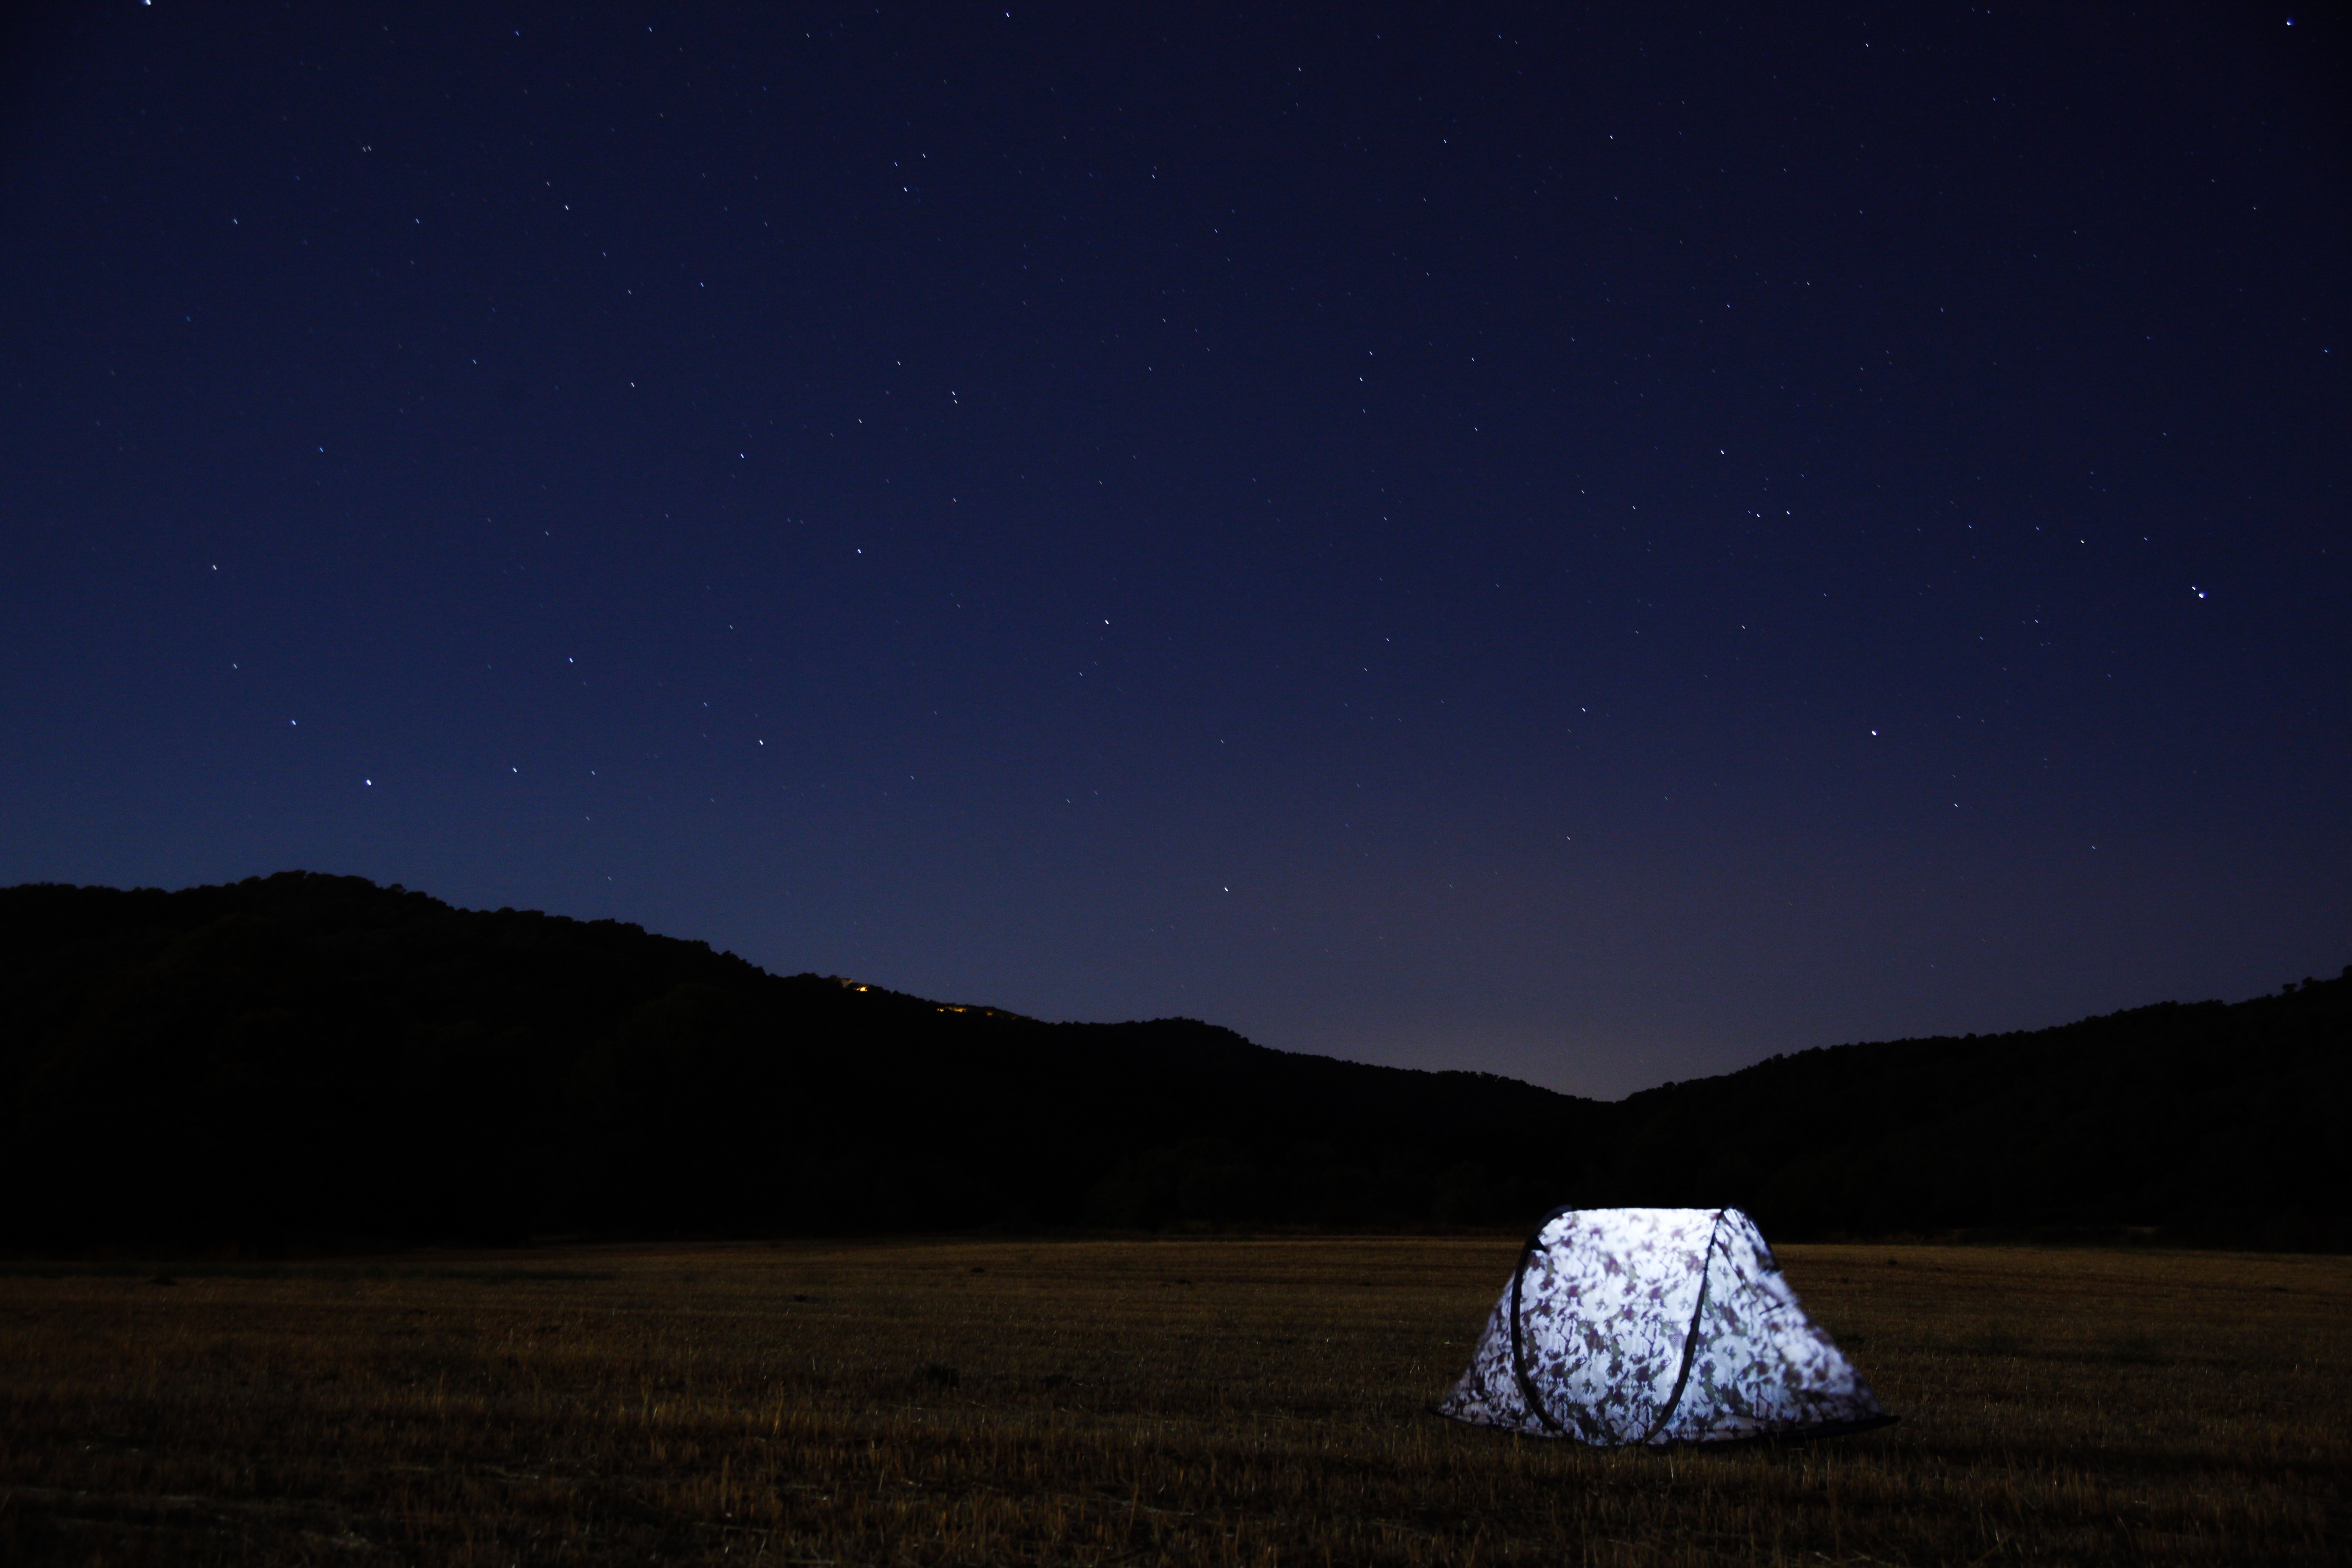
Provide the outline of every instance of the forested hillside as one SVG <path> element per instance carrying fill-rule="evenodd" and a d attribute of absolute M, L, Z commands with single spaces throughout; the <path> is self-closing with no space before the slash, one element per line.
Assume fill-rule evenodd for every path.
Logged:
<path fill-rule="evenodd" d="M 1062 1025 L 929 1002 L 813 975 L 776 977 L 699 943 L 513 910 L 478 913 L 354 879 L 291 874 L 176 893 L 33 885 L 0 891 L 0 945 L 12 1017 L 0 1055 L 7 1241 L 23 1247 L 141 1242 L 506 1239 L 547 1232 L 649 1235 L 1097 1223 L 1151 1226 L 1198 1215 L 1341 1225 L 1396 1220 L 1500 1222 L 1546 1205 L 1558 1139 L 1591 1105 L 1484 1074 L 1406 1072 L 1266 1050 L 1203 1023 Z"/>
<path fill-rule="evenodd" d="M 814 975 L 777 977 L 699 943 L 520 910 L 470 911 L 356 879 L 289 874 L 172 893 L 38 885 L 0 890 L 0 1177 L 7 1191 L 0 1244 L 16 1249 L 346 1247 L 588 1236 L 758 1235 L 982 1226 L 1519 1224 L 1560 1203 L 1741 1205 L 1778 1237 L 2007 1227 L 2153 1226 L 2176 1238 L 2260 1245 L 2344 1246 L 2329 1151 L 2345 1089 L 2349 981 L 2313 982 L 2252 1003 L 2156 1006 L 2035 1033 L 1834 1047 L 1602 1104 L 1483 1074 L 1412 1072 L 1273 1051 L 1192 1020 L 1071 1026 L 905 996 Z"/>

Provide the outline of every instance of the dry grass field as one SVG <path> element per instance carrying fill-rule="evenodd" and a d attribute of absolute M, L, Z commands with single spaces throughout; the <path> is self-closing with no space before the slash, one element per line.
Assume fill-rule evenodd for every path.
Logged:
<path fill-rule="evenodd" d="M 1932 1247 L 1787 1247 L 1789 1274 L 1904 1422 L 1884 1432 L 1808 1446 L 1608 1453 L 1456 1427 L 1423 1412 L 1458 1373 L 1517 1249 L 1509 1238 L 743 1245 L 272 1268 L 0 1273 L 0 1562 L 14 1563 L 2340 1563 L 2352 1453 L 2352 1259 Z"/>

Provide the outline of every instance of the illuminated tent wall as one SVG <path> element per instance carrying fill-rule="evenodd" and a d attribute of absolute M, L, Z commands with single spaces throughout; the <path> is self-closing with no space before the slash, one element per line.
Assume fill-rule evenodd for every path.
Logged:
<path fill-rule="evenodd" d="M 1547 1218 L 1529 1239 L 1465 1375 L 1437 1413 L 1460 1421 L 1606 1446 L 1721 1441 L 1772 1436 L 1828 1436 L 1892 1422 L 1849 1362 L 1803 1311 L 1752 1220 L 1738 1210 L 1626 1208 L 1559 1211 Z"/>

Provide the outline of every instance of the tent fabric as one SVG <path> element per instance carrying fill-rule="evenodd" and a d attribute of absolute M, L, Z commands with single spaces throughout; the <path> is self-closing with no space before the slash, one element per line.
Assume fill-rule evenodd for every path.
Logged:
<path fill-rule="evenodd" d="M 1884 1425 L 1892 1419 L 1827 1334 L 1809 1320 L 1752 1220 L 1738 1210 L 1625 1208 L 1558 1211 L 1532 1235 L 1463 1378 L 1436 1413 L 1463 1422 L 1609 1446 L 1724 1441 L 1770 1436 L 1821 1436 Z"/>

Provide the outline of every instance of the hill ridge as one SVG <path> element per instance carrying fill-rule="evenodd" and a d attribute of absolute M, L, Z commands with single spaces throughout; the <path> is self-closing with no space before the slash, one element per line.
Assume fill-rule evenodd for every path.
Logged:
<path fill-rule="evenodd" d="M 1515 1225 L 1561 1203 L 1738 1204 L 1780 1236 L 2139 1226 L 2187 1241 L 2343 1247 L 2347 1228 L 2325 1155 L 2352 1052 L 2352 973 L 2239 1003 L 2158 1003 L 2034 1031 L 1820 1047 L 1603 1102 L 1468 1070 L 1402 1068 L 1275 1049 L 1196 1018 L 1061 1024 L 814 973 L 778 975 L 703 942 L 528 910 L 466 910 L 399 886 L 312 872 L 174 890 L 27 884 L 0 890 L 0 987 L 12 1018 L 0 1038 L 0 1176 L 21 1199 L 0 1218 L 0 1247 L 299 1246 L 512 1239 L 534 1234 L 764 1234 L 1010 1226 Z"/>

